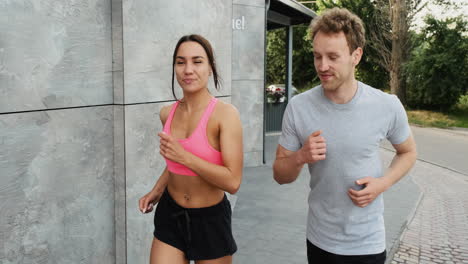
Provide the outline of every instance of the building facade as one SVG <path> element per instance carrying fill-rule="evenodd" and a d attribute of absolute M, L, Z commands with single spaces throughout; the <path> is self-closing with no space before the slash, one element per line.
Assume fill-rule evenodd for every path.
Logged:
<path fill-rule="evenodd" d="M 157 133 L 162 130 L 159 115 L 160 108 L 174 102 L 171 89 L 172 55 L 176 42 L 182 35 L 195 33 L 203 35 L 212 43 L 222 80 L 222 87 L 218 92 L 210 86 L 212 94 L 224 101 L 234 104 L 240 111 L 244 132 L 244 166 L 257 166 L 263 163 L 265 40 L 268 0 L 171 0 L 136 1 L 132 0 L 72 0 L 18 1 L 0 0 L 0 263 L 147 263 L 152 236 L 153 223 L 152 214 L 144 215 L 139 212 L 137 204 L 139 198 L 150 190 L 165 167 L 164 159 L 160 158 Z"/>

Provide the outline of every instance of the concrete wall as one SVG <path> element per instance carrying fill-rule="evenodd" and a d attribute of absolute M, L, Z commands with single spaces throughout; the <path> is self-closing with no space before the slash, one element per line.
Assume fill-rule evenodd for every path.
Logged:
<path fill-rule="evenodd" d="M 248 167 L 253 166 L 257 166 L 263 162 L 263 109 L 264 79 L 265 11 L 265 1 L 255 0 L 256 1 L 233 0 L 233 19 L 241 19 L 244 23 L 242 29 L 233 28 L 233 34 L 232 85 L 233 89 L 232 98 L 232 102 L 240 111 L 244 132 L 244 165 Z"/>
<path fill-rule="evenodd" d="M 262 162 L 264 41 L 264 1 L 230 1 L 208 0 L 199 1 L 167 0 L 138 1 L 134 0 L 42 1 L 0 1 L 0 213 L 0 263 L 147 263 L 153 228 L 153 215 L 141 215 L 137 208 L 137 200 L 151 189 L 166 165 L 159 155 L 157 132 L 161 130 L 159 115 L 161 107 L 173 102 L 170 86 L 172 52 L 177 40 L 184 34 L 197 33 L 206 37 L 213 45 L 223 85 L 219 92 L 210 86 L 211 92 L 222 100 L 233 103 L 240 111 L 244 129 L 245 162 L 246 166 L 257 166 Z M 242 19 L 242 28 L 233 28 L 232 19 Z"/>
<path fill-rule="evenodd" d="M 0 184 L 0 263 L 114 263 L 114 231 L 113 224 L 114 218 L 112 116 L 112 106 L 88 108 L 56 110 L 0 115 L 0 169 L 1 173 Z"/>
<path fill-rule="evenodd" d="M 8 1 L 0 0 L 0 236 L 0 263 L 114 263 L 114 201 L 113 156 L 113 98 L 110 0 L 72 1 Z"/>
<path fill-rule="evenodd" d="M 110 1 L 104 0 L 74 1 L 70 0 L 56 1 L 12 1 L 0 0 L 0 62 L 2 66 L 0 70 L 1 95 L 0 100 L 0 112 L 10 112 L 79 106 L 106 104 L 112 104 L 111 40 L 110 35 Z"/>

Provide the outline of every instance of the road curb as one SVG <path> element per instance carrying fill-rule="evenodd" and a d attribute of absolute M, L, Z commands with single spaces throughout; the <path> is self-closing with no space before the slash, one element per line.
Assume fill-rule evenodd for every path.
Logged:
<path fill-rule="evenodd" d="M 417 158 L 417 162 L 418 161 L 426 163 L 442 168 L 453 172 L 461 175 L 466 176 L 468 177 L 468 174 L 461 172 L 456 170 L 437 163 L 426 160 L 425 159 Z M 384 149 L 388 151 L 396 152 L 395 150 L 381 145 L 380 148 Z"/>
<path fill-rule="evenodd" d="M 463 136 L 467 136 L 468 138 L 468 128 L 456 127 L 441 128 L 424 126 L 417 124 L 415 124 L 411 123 L 410 126 L 414 126 L 415 127 L 429 129 L 443 131 L 453 134 Z"/>

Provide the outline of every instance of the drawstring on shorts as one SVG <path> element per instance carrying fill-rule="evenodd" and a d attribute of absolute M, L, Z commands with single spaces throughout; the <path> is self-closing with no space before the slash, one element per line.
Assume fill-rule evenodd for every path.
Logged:
<path fill-rule="evenodd" d="M 184 209 L 176 213 L 172 214 L 172 217 L 176 218 L 178 228 L 182 234 L 186 233 L 186 235 L 184 235 L 184 239 L 187 245 L 187 253 L 190 249 L 191 241 L 192 240 L 190 224 L 190 217 L 187 210 Z M 182 227 L 182 222 L 184 219 L 179 218 L 182 216 L 184 216 L 186 225 L 186 231 L 185 233 Z"/>

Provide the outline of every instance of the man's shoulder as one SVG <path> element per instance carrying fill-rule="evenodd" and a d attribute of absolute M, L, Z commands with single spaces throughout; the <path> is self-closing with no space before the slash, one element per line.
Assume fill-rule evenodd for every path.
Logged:
<path fill-rule="evenodd" d="M 389 101 L 393 101 L 398 98 L 395 95 L 391 94 L 390 94 L 379 89 L 373 87 L 367 84 L 360 82 L 361 87 L 363 88 L 364 92 L 365 95 L 370 96 L 374 98 L 379 100 L 381 102 L 380 100 Z"/>
<path fill-rule="evenodd" d="M 374 105 L 379 106 L 378 108 L 383 110 L 392 112 L 397 111 L 400 107 L 401 109 L 402 105 L 399 99 L 396 95 L 385 92 L 381 90 L 375 88 L 369 85 L 362 83 L 361 82 L 363 89 L 363 93 L 365 97 L 367 97 L 368 102 L 373 102 L 370 104 Z"/>
<path fill-rule="evenodd" d="M 290 103 L 293 104 L 299 104 L 310 103 L 311 100 L 314 100 L 320 96 L 320 85 L 318 85 L 306 91 L 296 95 L 295 96 L 291 98 Z"/>

